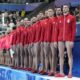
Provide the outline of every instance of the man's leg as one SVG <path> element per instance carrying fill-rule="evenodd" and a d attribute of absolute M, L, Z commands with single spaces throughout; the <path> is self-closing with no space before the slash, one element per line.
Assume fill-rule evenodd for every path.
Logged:
<path fill-rule="evenodd" d="M 65 47 L 64 42 L 60 42 L 58 43 L 59 53 L 59 58 L 60 70 L 60 74 L 64 75 L 63 69 L 64 63 L 64 49 Z"/>
<path fill-rule="evenodd" d="M 11 61 L 10 57 L 9 50 L 6 50 L 5 59 L 6 57 L 6 65 L 11 66 Z"/>
<path fill-rule="evenodd" d="M 21 58 L 20 57 L 20 44 L 17 44 L 16 47 L 16 66 L 19 67 L 20 67 Z"/>
<path fill-rule="evenodd" d="M 72 52 L 72 48 L 69 41 L 65 43 L 67 44 L 66 45 L 68 57 L 69 70 L 69 74 L 72 75 L 72 71 L 73 59 Z"/>
<path fill-rule="evenodd" d="M 42 41 L 40 44 L 40 61 L 42 65 L 43 65 L 41 70 L 40 71 L 44 70 L 45 67 L 44 62 L 45 58 L 44 60 L 44 49 L 43 51 L 44 45 Z"/>
<path fill-rule="evenodd" d="M 35 70 L 35 63 L 34 59 L 35 61 L 34 49 L 34 43 L 31 43 L 31 50 L 32 62 L 34 64 L 31 65 L 33 70 L 34 68 Z"/>
<path fill-rule="evenodd" d="M 33 63 L 32 62 L 33 58 L 32 57 L 31 48 L 31 44 L 28 45 L 28 46 L 29 58 L 29 68 L 32 68 Z"/>
<path fill-rule="evenodd" d="M 50 44 L 48 42 L 44 42 L 44 51 L 45 63 L 45 70 L 47 73 L 48 69 L 48 61 L 49 63 L 48 57 L 50 50 Z"/>
<path fill-rule="evenodd" d="M 20 56 L 21 62 L 20 67 L 23 68 L 24 66 L 24 49 L 22 44 L 20 44 Z M 18 55 L 19 57 L 19 54 Z"/>
<path fill-rule="evenodd" d="M 12 61 L 13 66 L 17 67 L 16 66 L 16 46 L 14 44 L 12 47 L 13 52 L 14 50 L 14 55 Z"/>
<path fill-rule="evenodd" d="M 12 64 L 12 58 L 13 58 L 10 53 L 10 49 L 8 50 L 9 56 L 9 62 L 10 66 L 14 66 Z"/>
<path fill-rule="evenodd" d="M 37 70 L 38 70 L 38 65 L 40 60 L 39 59 L 40 47 L 39 43 L 34 43 L 34 47 L 33 45 L 34 51 L 34 52 L 33 56 L 34 54 L 34 60 L 33 58 L 34 64 L 34 69 Z"/>
<path fill-rule="evenodd" d="M 1 62 L 0 60 L 1 63 L 0 64 L 4 64 L 4 57 L 2 49 L 0 52 L 0 58 Z"/>
<path fill-rule="evenodd" d="M 2 64 L 2 51 L 0 49 L 0 64 Z"/>
<path fill-rule="evenodd" d="M 51 51 L 52 52 L 51 59 L 52 59 L 51 62 L 51 72 L 56 72 L 57 59 L 57 50 L 54 46 L 54 43 L 50 43 Z"/>
<path fill-rule="evenodd" d="M 29 54 L 27 49 L 28 45 L 25 45 L 24 48 L 24 54 L 25 52 L 24 61 L 24 68 L 29 68 L 28 64 L 29 66 Z"/>

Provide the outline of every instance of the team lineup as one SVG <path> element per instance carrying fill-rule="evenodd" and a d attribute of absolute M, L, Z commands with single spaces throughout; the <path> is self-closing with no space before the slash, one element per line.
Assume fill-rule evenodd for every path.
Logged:
<path fill-rule="evenodd" d="M 69 11 L 69 5 L 63 5 L 63 7 L 62 8 L 58 7 L 54 9 L 54 10 L 50 8 L 50 9 L 45 10 L 45 12 L 40 12 L 36 17 L 32 17 L 31 20 L 25 20 L 21 21 L 21 22 L 16 29 L 9 33 L 4 36 L 0 37 L 0 57 L 4 48 L 5 49 L 7 53 L 6 54 L 10 55 L 9 51 L 11 48 L 14 52 L 14 53 L 13 57 L 5 58 L 6 64 L 9 66 L 20 67 L 25 69 L 26 70 L 32 71 L 34 73 L 38 73 L 43 74 L 48 73 L 49 76 L 55 75 L 53 76 L 58 77 L 63 77 L 65 76 L 64 71 L 64 51 L 66 47 L 68 58 L 69 69 L 68 78 L 71 78 L 72 76 L 72 70 L 73 60 L 72 51 L 74 44 L 75 37 L 76 33 L 76 21 L 75 16 L 71 15 Z M 58 55 L 59 57 L 60 72 L 58 73 L 57 74 L 56 67 L 57 67 Z M 40 63 L 41 64 L 42 64 L 40 69 L 38 68 Z M 1 60 L 1 64 L 5 61 Z M 9 64 L 11 60 L 11 65 L 9 65 Z"/>

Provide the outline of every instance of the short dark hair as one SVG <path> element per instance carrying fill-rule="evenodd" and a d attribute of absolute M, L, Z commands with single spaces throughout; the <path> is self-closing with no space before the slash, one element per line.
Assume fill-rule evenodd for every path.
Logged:
<path fill-rule="evenodd" d="M 42 11 L 38 12 L 41 13 L 45 13 Z"/>
<path fill-rule="evenodd" d="M 17 29 L 15 28 L 17 27 L 13 27 L 13 30 Z"/>
<path fill-rule="evenodd" d="M 63 4 L 62 7 L 63 9 L 63 6 L 68 6 L 70 9 L 71 5 L 69 4 Z"/>
<path fill-rule="evenodd" d="M 48 7 L 48 9 L 46 10 L 52 9 L 53 11 L 53 8 L 52 7 Z"/>
<path fill-rule="evenodd" d="M 60 8 L 62 12 L 62 7 L 55 7 L 55 12 L 57 8 Z"/>
<path fill-rule="evenodd" d="M 55 6 L 55 10 L 58 8 L 62 9 L 60 8 L 62 7 L 56 7 Z"/>

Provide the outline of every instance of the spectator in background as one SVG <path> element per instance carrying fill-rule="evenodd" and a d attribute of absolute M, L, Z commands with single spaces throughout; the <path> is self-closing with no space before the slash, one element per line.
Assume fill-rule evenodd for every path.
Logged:
<path fill-rule="evenodd" d="M 12 20 L 15 25 L 16 23 L 16 19 L 12 13 L 10 14 L 9 15 L 9 22 Z"/>
<path fill-rule="evenodd" d="M 77 8 L 75 8 L 74 15 L 76 16 L 76 20 L 80 22 L 80 11 L 78 10 L 80 10 L 77 6 Z"/>
<path fill-rule="evenodd" d="M 2 28 L 2 15 L 0 13 L 0 31 Z"/>
<path fill-rule="evenodd" d="M 10 30 L 12 30 L 15 25 L 12 19 L 9 24 Z"/>
<path fill-rule="evenodd" d="M 79 23 L 80 21 L 80 5 L 79 7 Z"/>
<path fill-rule="evenodd" d="M 17 10 L 16 9 L 15 13 L 18 18 L 19 16 L 19 11 Z"/>
<path fill-rule="evenodd" d="M 16 22 L 16 26 L 17 28 L 20 24 L 20 19 L 17 19 Z"/>
<path fill-rule="evenodd" d="M 6 26 L 6 22 L 8 21 L 8 13 L 5 9 L 5 12 L 2 13 L 2 22 L 3 26 Z"/>
<path fill-rule="evenodd" d="M 26 11 L 23 9 L 21 12 L 21 18 L 23 19 L 26 15 Z"/>
<path fill-rule="evenodd" d="M 15 17 L 18 18 L 20 17 L 19 12 L 17 9 L 14 11 L 13 12 L 13 16 L 17 16 Z"/>
<path fill-rule="evenodd" d="M 13 18 L 14 25 L 15 23 L 16 25 L 16 19 L 20 17 L 19 16 L 18 17 L 14 11 L 12 18 Z"/>

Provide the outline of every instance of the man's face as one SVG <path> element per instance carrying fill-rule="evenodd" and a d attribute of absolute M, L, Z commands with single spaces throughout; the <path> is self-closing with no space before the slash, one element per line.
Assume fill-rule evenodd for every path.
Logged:
<path fill-rule="evenodd" d="M 21 20 L 20 23 L 20 25 L 23 25 L 24 24 L 24 20 Z"/>
<path fill-rule="evenodd" d="M 25 18 L 23 22 L 24 22 L 24 25 L 26 25 L 26 23 L 28 20 L 28 18 Z"/>
<path fill-rule="evenodd" d="M 38 21 L 39 20 L 43 18 L 44 18 L 44 14 L 43 13 L 39 13 L 37 16 Z"/>
<path fill-rule="evenodd" d="M 29 26 L 33 23 L 31 21 L 27 21 L 26 25 Z"/>
<path fill-rule="evenodd" d="M 65 13 L 69 12 L 69 6 L 68 5 L 64 5 L 63 8 L 63 13 Z"/>
<path fill-rule="evenodd" d="M 48 9 L 48 17 L 52 17 L 54 15 L 54 11 L 52 9 Z"/>
<path fill-rule="evenodd" d="M 40 19 L 40 17 L 38 13 L 37 18 L 39 21 Z"/>
<path fill-rule="evenodd" d="M 48 10 L 46 10 L 45 13 L 45 17 L 48 17 Z"/>
<path fill-rule="evenodd" d="M 56 8 L 56 15 L 61 15 L 62 13 L 61 8 Z"/>
<path fill-rule="evenodd" d="M 37 17 L 32 17 L 31 20 L 32 24 L 33 23 L 37 21 Z"/>

